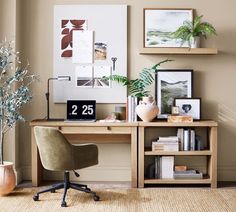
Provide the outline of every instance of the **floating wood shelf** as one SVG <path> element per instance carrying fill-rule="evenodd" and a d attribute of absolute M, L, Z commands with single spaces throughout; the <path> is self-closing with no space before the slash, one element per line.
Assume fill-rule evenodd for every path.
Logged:
<path fill-rule="evenodd" d="M 205 156 L 213 154 L 211 153 L 213 152 L 206 150 L 202 150 L 204 151 L 145 151 L 145 155 L 171 155 L 175 156 L 179 155 L 184 156 Z"/>
<path fill-rule="evenodd" d="M 142 48 L 139 53 L 142 55 L 155 55 L 153 54 L 162 55 L 214 55 L 218 54 L 218 50 L 215 48 L 190 48 L 181 47 L 177 48 Z"/>

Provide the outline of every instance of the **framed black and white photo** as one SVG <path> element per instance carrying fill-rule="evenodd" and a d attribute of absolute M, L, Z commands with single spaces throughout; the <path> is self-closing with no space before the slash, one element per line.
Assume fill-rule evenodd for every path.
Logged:
<path fill-rule="evenodd" d="M 160 119 L 166 119 L 169 114 L 171 114 L 171 108 L 174 104 L 174 99 L 179 98 L 190 98 L 192 97 L 193 89 L 193 70 L 187 69 L 181 70 L 183 69 L 169 69 L 167 70 L 159 70 L 156 75 L 155 78 L 155 91 L 156 101 L 160 111 L 158 117 Z"/>
<path fill-rule="evenodd" d="M 178 106 L 179 108 L 179 114 L 181 115 L 185 115 L 192 116 L 193 118 L 193 120 L 200 120 L 201 118 L 201 99 L 199 98 L 176 98 L 175 101 L 175 106 Z"/>
<path fill-rule="evenodd" d="M 182 44 L 182 39 L 172 39 L 172 38 L 171 34 L 177 30 L 180 26 L 182 26 L 185 21 L 189 21 L 192 22 L 193 20 L 193 9 L 172 9 L 150 8 L 144 8 L 144 47 L 188 47 L 188 43 L 186 42 Z"/>

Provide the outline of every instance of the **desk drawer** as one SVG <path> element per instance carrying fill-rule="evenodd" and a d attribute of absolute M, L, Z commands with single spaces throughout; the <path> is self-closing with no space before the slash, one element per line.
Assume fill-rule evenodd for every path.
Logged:
<path fill-rule="evenodd" d="M 70 126 L 66 127 L 62 126 L 64 127 L 59 127 L 59 128 L 63 134 L 130 134 L 132 131 L 132 127 L 124 127 L 102 126 L 96 127 L 98 126 L 92 127 L 76 127 Z"/>

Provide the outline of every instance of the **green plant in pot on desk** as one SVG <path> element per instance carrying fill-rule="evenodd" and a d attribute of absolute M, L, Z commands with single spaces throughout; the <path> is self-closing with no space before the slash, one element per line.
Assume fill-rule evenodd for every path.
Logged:
<path fill-rule="evenodd" d="M 136 112 L 137 114 L 143 121 L 148 122 L 153 120 L 157 115 L 159 111 L 159 110 L 153 98 L 150 94 L 150 92 L 149 88 L 153 82 L 154 80 L 154 75 L 158 72 L 158 68 L 159 68 L 161 64 L 172 61 L 167 59 L 160 62 L 154 65 L 152 68 L 148 69 L 149 68 L 144 68 L 139 74 L 139 78 L 132 80 L 131 80 L 124 76 L 116 75 L 112 75 L 108 77 L 103 77 L 107 80 L 118 82 L 118 83 L 128 87 L 128 91 L 129 95 L 137 97 L 141 99 L 138 106 L 136 108 Z"/>
<path fill-rule="evenodd" d="M 29 75 L 27 69 L 18 67 L 20 63 L 18 56 L 18 53 L 14 52 L 14 50 L 12 46 L 12 42 L 4 42 L 0 44 L 0 196 L 10 193 L 14 189 L 16 182 L 15 174 L 13 168 L 13 163 L 11 162 L 4 161 L 3 152 L 3 144 L 5 140 L 4 138 L 6 134 L 10 129 L 14 127 L 17 121 L 23 121 L 24 119 L 20 113 L 21 107 L 31 101 L 32 97 L 30 93 L 29 85 L 38 78 L 34 75 Z"/>
<path fill-rule="evenodd" d="M 186 42 L 188 42 L 190 48 L 199 48 L 200 46 L 200 38 L 201 36 L 205 38 L 206 40 L 208 35 L 216 35 L 216 31 L 214 27 L 214 26 L 207 22 L 202 22 L 202 20 L 203 16 L 197 16 L 194 20 L 193 22 L 189 21 L 185 21 L 182 26 L 179 27 L 176 31 L 172 33 L 172 38 L 175 39 L 181 39 L 182 41 L 182 45 Z"/>

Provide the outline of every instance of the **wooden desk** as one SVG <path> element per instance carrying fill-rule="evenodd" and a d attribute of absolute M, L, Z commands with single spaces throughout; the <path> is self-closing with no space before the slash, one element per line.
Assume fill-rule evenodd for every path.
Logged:
<path fill-rule="evenodd" d="M 126 122 L 116 123 L 102 123 L 98 122 L 90 123 L 85 123 L 57 121 L 35 120 L 30 123 L 31 128 L 32 158 L 32 186 L 39 186 L 42 180 L 43 168 L 40 159 L 39 154 L 35 140 L 34 131 L 34 126 L 45 126 L 54 127 L 58 129 L 69 139 L 72 144 L 76 144 L 80 143 L 91 142 L 99 144 L 104 143 L 131 143 L 131 184 L 133 188 L 137 187 L 137 131 L 138 123 L 130 123 Z"/>

